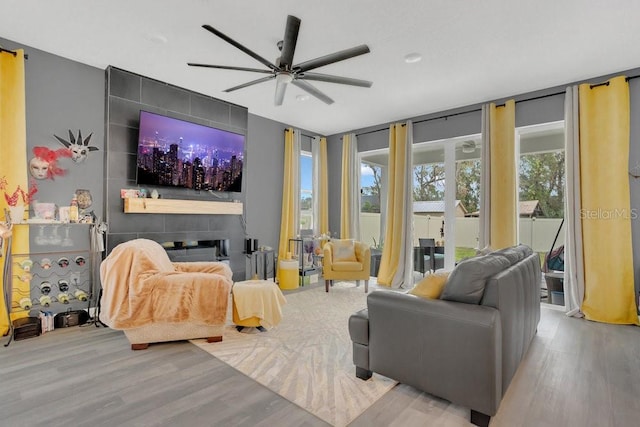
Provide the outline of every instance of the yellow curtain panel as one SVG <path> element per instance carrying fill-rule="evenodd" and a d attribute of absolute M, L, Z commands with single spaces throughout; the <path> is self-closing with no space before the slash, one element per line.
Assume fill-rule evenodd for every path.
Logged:
<path fill-rule="evenodd" d="M 384 245 L 377 280 L 378 284 L 390 287 L 397 270 L 401 254 L 403 241 L 402 236 L 404 216 L 403 212 L 406 207 L 404 201 L 404 179 L 403 175 L 406 168 L 405 162 L 407 146 L 406 142 L 407 128 L 401 124 L 390 125 L 389 142 L 389 169 L 388 180 L 387 213 Z"/>
<path fill-rule="evenodd" d="M 8 206 L 4 196 L 5 191 L 11 195 L 18 185 L 23 189 L 28 189 L 26 147 L 25 88 L 24 55 L 23 50 L 18 50 L 15 55 L 8 53 L 0 53 L 0 179 L 4 177 L 6 181 L 6 188 L 0 196 L 0 220 L 4 220 L 4 213 Z M 13 244 L 11 249 L 13 254 L 27 254 L 29 250 L 29 231 L 27 226 L 14 226 L 13 231 Z M 13 295 L 30 296 L 30 281 L 23 282 L 17 278 L 4 278 L 0 276 L 0 283 L 4 287 L 4 280 L 13 280 L 12 285 L 14 290 Z M 0 299 L 0 334 L 5 335 L 9 329 L 9 324 L 5 314 L 7 305 L 11 305 L 13 301 L 4 301 L 3 295 Z M 28 316 L 27 312 L 17 312 L 12 318 Z M 19 273 L 20 267 L 13 265 L 14 276 Z M 0 261 L 3 266 L 6 259 L 4 256 Z"/>
<path fill-rule="evenodd" d="M 340 234 L 342 239 L 348 239 L 352 237 L 351 222 L 351 217 L 353 208 L 351 203 L 351 199 L 350 195 L 352 183 L 351 169 L 352 167 L 351 163 L 352 159 L 351 152 L 351 145 L 353 142 L 350 134 L 344 134 L 342 140 L 342 165 L 341 188 L 341 221 Z"/>
<path fill-rule="evenodd" d="M 517 223 L 518 219 L 517 208 L 516 168 L 515 141 L 515 100 L 508 100 L 503 107 L 491 103 L 489 109 L 490 131 L 490 157 L 491 167 L 490 176 L 491 196 L 490 207 L 490 244 L 493 249 L 499 249 L 515 245 L 517 241 Z"/>
<path fill-rule="evenodd" d="M 327 142 L 325 137 L 321 137 L 319 142 L 320 146 L 319 152 L 320 156 L 319 162 L 320 168 L 319 174 L 320 186 L 320 191 L 318 195 L 319 201 L 319 217 L 317 220 L 319 225 L 318 230 L 322 235 L 329 232 L 328 198 L 328 171 L 327 148 Z"/>
<path fill-rule="evenodd" d="M 632 253 L 630 193 L 628 172 L 630 128 L 630 111 L 629 88 L 624 75 L 599 85 L 583 84 L 579 86 L 579 114 L 582 221 L 585 289 L 582 311 L 589 320 L 618 324 L 638 324 L 634 299 L 634 278 Z"/>
<path fill-rule="evenodd" d="M 285 133 L 284 166 L 281 221 L 278 256 L 282 260 L 287 259 L 287 256 L 289 239 L 294 237 L 297 233 L 296 214 L 295 215 L 297 193 L 297 185 L 294 184 L 299 180 L 297 163 L 294 140 L 294 130 L 290 127 Z"/>

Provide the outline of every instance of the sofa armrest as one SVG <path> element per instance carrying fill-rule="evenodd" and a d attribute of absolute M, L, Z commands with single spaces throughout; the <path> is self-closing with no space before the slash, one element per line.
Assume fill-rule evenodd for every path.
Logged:
<path fill-rule="evenodd" d="M 373 371 L 488 415 L 495 414 L 502 396 L 501 362 L 501 324 L 499 311 L 491 307 L 448 301 L 427 299 L 395 291 L 377 291 L 368 295 L 369 334 L 369 369 Z"/>
<path fill-rule="evenodd" d="M 371 258 L 370 249 L 369 245 L 361 242 L 356 242 L 355 245 L 356 258 L 363 266 L 363 270 L 370 272 L 370 266 Z"/>

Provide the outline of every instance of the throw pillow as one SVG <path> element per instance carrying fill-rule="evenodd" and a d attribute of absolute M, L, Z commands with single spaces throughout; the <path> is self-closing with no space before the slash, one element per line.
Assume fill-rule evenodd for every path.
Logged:
<path fill-rule="evenodd" d="M 345 262 L 349 261 L 353 262 L 357 261 L 355 253 L 355 248 L 354 241 L 350 239 L 337 239 L 331 241 L 333 248 L 333 262 Z"/>
<path fill-rule="evenodd" d="M 416 284 L 408 293 L 424 298 L 435 299 L 439 299 L 445 285 L 449 276 L 450 272 L 444 272 L 440 272 L 432 273 L 427 275 Z"/>
<path fill-rule="evenodd" d="M 451 273 L 442 294 L 441 299 L 472 304 L 479 304 L 484 293 L 485 284 L 487 279 L 510 266 L 510 262 L 503 256 L 490 254 L 491 255 L 479 256 L 460 262 Z"/>

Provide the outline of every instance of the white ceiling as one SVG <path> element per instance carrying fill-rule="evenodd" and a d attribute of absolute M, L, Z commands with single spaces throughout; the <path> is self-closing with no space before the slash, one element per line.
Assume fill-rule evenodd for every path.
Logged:
<path fill-rule="evenodd" d="M 640 2 L 628 0 L 410 0 L 381 1 L 363 0 L 240 0 L 2 0 L 0 18 L 0 37 L 103 69 L 111 65 L 247 107 L 251 113 L 324 135 L 328 135 L 487 101 L 634 68 L 640 66 Z M 282 107 L 273 106 L 275 80 L 225 94 L 224 89 L 265 76 L 256 73 L 187 67 L 186 62 L 196 62 L 262 68 L 259 62 L 200 27 L 207 23 L 274 63 L 279 53 L 276 44 L 283 36 L 288 13 L 302 19 L 294 64 L 365 43 L 371 48 L 371 53 L 313 70 L 319 72 L 374 81 L 371 89 L 320 82 L 312 83 L 336 101 L 329 106 L 314 98 L 299 102 L 295 97 L 304 92 L 289 84 Z M 405 54 L 420 52 L 422 61 L 412 64 L 404 63 Z"/>

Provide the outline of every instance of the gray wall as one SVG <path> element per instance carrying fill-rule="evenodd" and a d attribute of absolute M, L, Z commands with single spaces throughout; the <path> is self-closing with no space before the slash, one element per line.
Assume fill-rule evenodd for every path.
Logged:
<path fill-rule="evenodd" d="M 93 197 L 92 208 L 97 216 L 103 216 L 103 194 L 102 190 L 104 142 L 104 71 L 11 41 L 0 38 L 0 44 L 8 50 L 24 49 L 29 58 L 25 62 L 27 162 L 33 157 L 33 147 L 42 146 L 55 150 L 65 147 L 54 138 L 54 134 L 69 140 L 68 131 L 72 130 L 75 137 L 80 129 L 84 138 L 94 132 L 89 144 L 98 148 L 83 163 L 75 163 L 69 158 L 58 159 L 58 166 L 66 170 L 66 174 L 53 179 L 37 180 L 38 191 L 35 197 L 39 202 L 54 203 L 59 206 L 68 206 L 76 189 L 89 189 Z M 22 225 L 30 228 L 30 255 L 14 258 L 17 263 L 28 256 L 33 260 L 31 287 L 31 297 L 34 302 L 40 297 L 40 284 L 44 281 L 51 282 L 54 301 L 49 310 L 56 312 L 87 307 L 87 303 L 73 299 L 73 291 L 78 288 L 90 294 L 92 275 L 89 253 L 89 226 L 84 224 L 65 225 Z M 69 305 L 54 302 L 59 291 L 56 283 L 60 280 L 67 280 L 70 285 L 71 300 Z M 83 256 L 90 262 L 82 267 L 74 263 L 75 256 Z M 43 269 L 39 264 L 46 257 L 53 262 L 51 269 Z M 62 257 L 69 258 L 69 266 L 62 268 L 55 263 Z M 30 214 L 33 218 L 33 203 Z M 33 308 L 41 309 L 36 303 Z M 73 279 L 78 278 L 77 286 Z M 23 166 L 28 169 L 28 162 Z"/>
<path fill-rule="evenodd" d="M 284 130 L 291 126 L 255 115 L 249 114 L 248 129 L 248 135 L 250 143 L 248 147 L 248 159 L 246 165 L 247 178 L 245 214 L 248 235 L 259 240 L 259 246 L 269 246 L 277 250 L 279 242 L 284 162 Z M 311 151 L 311 132 L 301 129 L 301 149 L 305 151 Z"/>
<path fill-rule="evenodd" d="M 104 133 L 104 72 L 97 68 L 92 67 L 17 43 L 0 38 L 0 42 L 5 48 L 13 50 L 22 48 L 29 57 L 25 62 L 27 147 L 27 162 L 33 157 L 32 149 L 36 146 L 45 146 L 52 150 L 65 147 L 54 138 L 54 134 L 68 140 L 68 131 L 72 130 L 76 137 L 80 129 L 84 138 L 93 133 L 89 144 L 100 149 L 92 152 L 84 163 L 74 163 L 70 158 L 60 158 L 57 164 L 68 172 L 63 176 L 58 176 L 53 180 L 37 180 L 38 190 L 36 197 L 39 201 L 55 203 L 59 206 L 68 206 L 76 189 L 89 189 L 93 197 L 93 208 L 97 216 L 101 216 L 103 211 L 102 185 L 103 175 Z"/>
<path fill-rule="evenodd" d="M 260 246 L 269 246 L 277 250 L 279 239 L 282 196 L 284 153 L 284 130 L 288 126 L 280 123 L 251 114 L 249 114 L 248 124 L 250 145 L 248 149 L 249 154 L 246 165 L 247 184 L 246 189 L 246 203 L 245 207 L 247 234 L 253 238 L 257 238 Z"/>

